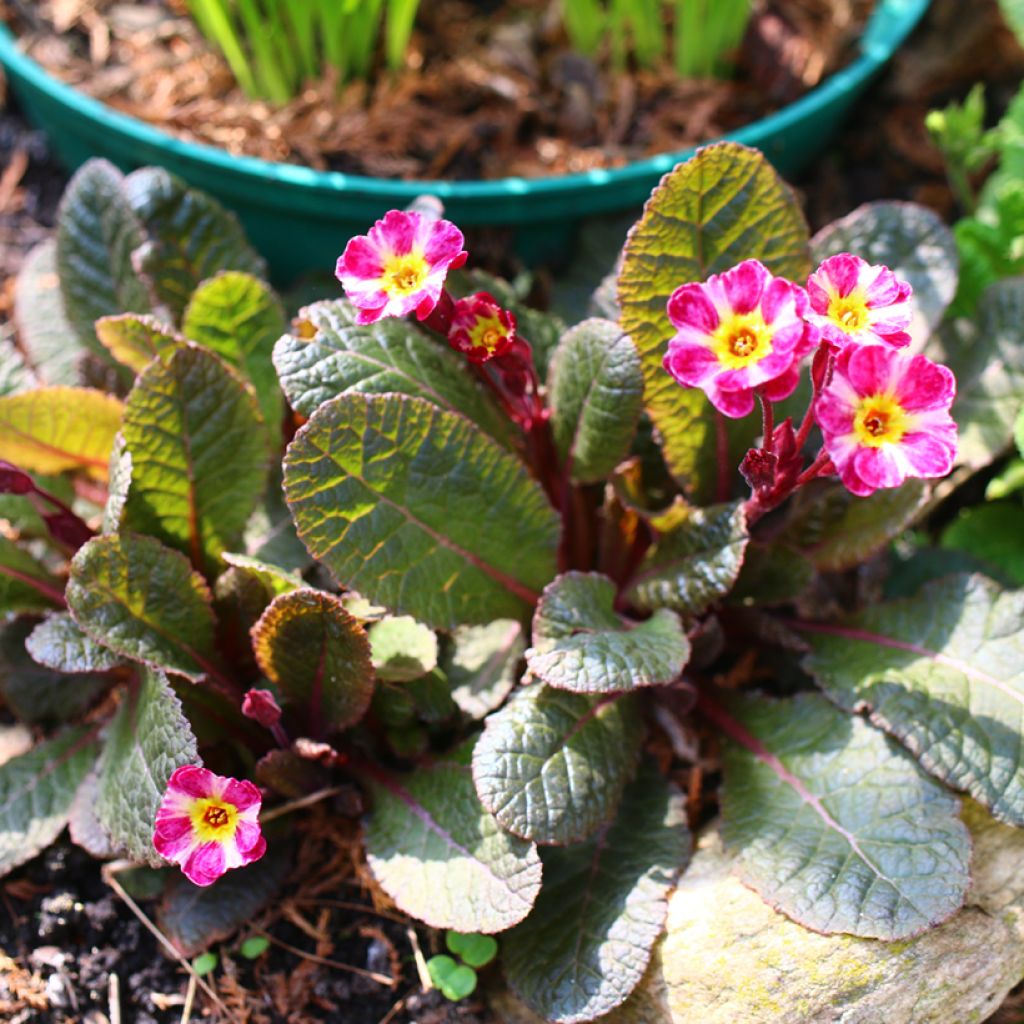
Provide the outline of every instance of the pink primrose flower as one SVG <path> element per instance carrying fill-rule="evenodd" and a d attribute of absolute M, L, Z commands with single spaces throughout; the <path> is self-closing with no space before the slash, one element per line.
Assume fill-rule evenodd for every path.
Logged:
<path fill-rule="evenodd" d="M 863 259 L 847 252 L 827 258 L 808 279 L 807 287 L 810 304 L 808 319 L 819 327 L 825 340 L 840 349 L 852 342 L 867 343 L 883 343 L 898 347 L 906 346 L 911 340 L 907 331 L 912 319 L 911 295 L 912 289 L 909 283 L 902 281 L 885 266 L 870 265 Z"/>
<path fill-rule="evenodd" d="M 929 478 L 945 476 L 953 466 L 957 445 L 957 428 L 949 413 L 955 394 L 955 378 L 947 367 L 933 363 L 922 355 L 912 355 L 882 345 L 850 345 L 837 356 L 833 376 L 816 401 L 814 412 L 824 438 L 824 446 L 845 486 L 856 495 L 865 496 L 880 488 L 896 487 L 909 477 Z"/>
<path fill-rule="evenodd" d="M 455 302 L 448 340 L 452 347 L 465 354 L 471 362 L 482 363 L 503 354 L 512 346 L 517 325 L 514 315 L 501 307 L 491 295 L 485 292 L 479 292 Z"/>
<path fill-rule="evenodd" d="M 714 406 L 727 417 L 740 418 L 753 410 L 755 389 L 774 402 L 790 396 L 799 380 L 799 361 L 817 345 L 818 332 L 803 319 L 808 304 L 805 290 L 784 279 L 772 276 L 758 260 L 747 260 L 722 274 L 712 275 L 704 284 L 688 283 L 676 288 L 667 304 L 668 317 L 678 332 L 670 341 L 664 361 L 665 368 L 681 385 L 703 389 Z"/>
<path fill-rule="evenodd" d="M 337 263 L 336 274 L 349 298 L 358 309 L 358 323 L 372 323 L 385 317 L 402 317 L 414 312 L 421 321 L 430 314 L 439 300 L 447 273 L 465 264 L 467 254 L 463 249 L 463 235 L 456 226 L 446 220 L 428 218 L 418 213 L 392 210 L 374 224 L 366 235 L 351 238 Z"/>
<path fill-rule="evenodd" d="M 202 767 L 189 765 L 174 770 L 156 815 L 153 839 L 154 848 L 164 858 L 180 866 L 184 874 L 197 886 L 208 886 L 230 869 L 243 866 L 261 858 L 267 848 L 258 821 L 262 795 L 252 782 L 219 776 Z"/>

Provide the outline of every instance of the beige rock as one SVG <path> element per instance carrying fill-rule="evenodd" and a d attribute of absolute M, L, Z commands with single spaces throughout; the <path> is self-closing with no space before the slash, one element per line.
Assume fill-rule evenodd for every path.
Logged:
<path fill-rule="evenodd" d="M 946 923 L 914 939 L 895 943 L 810 932 L 770 908 L 732 874 L 733 858 L 724 852 L 717 831 L 707 831 L 671 902 L 666 933 L 638 990 L 620 1009 L 602 1019 L 601 1024 L 972 1024 L 985 1020 L 1024 975 L 1024 831 L 997 824 L 975 805 L 967 804 L 964 817 L 974 836 L 972 863 L 974 881 L 965 907 Z M 494 998 L 495 1009 L 507 1024 L 535 1024 L 538 1020 L 505 992 Z"/>

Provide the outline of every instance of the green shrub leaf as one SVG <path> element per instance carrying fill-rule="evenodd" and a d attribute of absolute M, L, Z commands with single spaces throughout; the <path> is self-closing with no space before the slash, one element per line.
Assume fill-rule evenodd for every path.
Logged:
<path fill-rule="evenodd" d="M 891 940 L 909 938 L 948 918 L 962 905 L 969 880 L 970 836 L 958 816 L 958 800 L 929 778 L 890 740 L 857 717 L 847 716 L 816 694 L 804 694 L 789 700 L 746 699 L 732 709 L 737 717 L 728 731 L 739 743 L 729 743 L 725 749 L 723 807 L 725 843 L 739 852 L 738 869 L 743 880 L 773 906 L 815 931 Z"/>
<path fill-rule="evenodd" d="M 196 741 L 178 699 L 164 675 L 158 671 L 143 672 L 142 681 L 127 693 L 111 726 L 100 762 L 96 815 L 114 845 L 133 859 L 159 867 L 163 862 L 151 844 L 156 812 L 165 792 L 168 780 L 177 767 L 198 762 Z"/>
<path fill-rule="evenodd" d="M 107 671 L 125 663 L 120 656 L 99 644 L 85 634 L 68 613 L 57 613 L 49 616 L 35 627 L 27 639 L 25 645 L 28 652 L 37 663 L 59 672 L 80 673 Z"/>
<path fill-rule="evenodd" d="M 441 658 L 441 666 L 449 681 L 452 698 L 461 710 L 472 718 L 481 719 L 501 705 L 511 692 L 518 678 L 518 668 L 526 647 L 522 626 L 514 620 L 500 619 L 486 625 L 460 627 L 453 632 L 450 645 Z"/>
<path fill-rule="evenodd" d="M 410 682 L 430 672 L 437 666 L 438 654 L 438 640 L 433 631 L 409 616 L 388 616 L 373 624 L 368 629 L 373 665 L 378 679 L 390 682 Z"/>
<path fill-rule="evenodd" d="M 278 596 L 270 604 L 252 630 L 253 647 L 257 661 L 265 675 L 280 688 L 285 698 L 308 712 L 309 726 L 314 735 L 346 728 L 359 720 L 368 708 L 372 696 L 374 683 L 369 641 L 361 625 L 346 611 L 336 596 L 305 588 Z"/>
<path fill-rule="evenodd" d="M 489 717 L 473 754 L 473 774 L 479 799 L 508 832 L 542 844 L 563 844 L 581 841 L 614 816 L 623 790 L 634 771 L 643 737 L 643 723 L 633 695 L 617 698 L 596 698 L 535 685 L 523 688 L 505 708 Z"/>
<path fill-rule="evenodd" d="M 176 350 L 167 362 L 154 361 L 138 379 L 125 405 L 123 436 L 132 461 L 131 480 L 123 518 L 125 529 L 154 536 L 189 556 L 194 566 L 212 577 L 218 568 L 218 557 L 223 550 L 236 547 L 267 482 L 268 452 L 256 402 L 238 378 L 216 356 L 192 345 Z"/>
<path fill-rule="evenodd" d="M 49 845 L 66 825 L 76 792 L 95 762 L 99 747 L 94 732 L 86 727 L 70 728 L 53 739 L 39 744 L 29 751 L 0 765 L 0 876 L 27 861 Z"/>
<path fill-rule="evenodd" d="M 447 761 L 421 769 L 401 780 L 383 779 L 374 784 L 374 807 L 365 828 L 368 863 L 378 882 L 402 910 L 437 928 L 450 928 L 463 932 L 495 933 L 511 927 L 528 914 L 541 887 L 541 866 L 535 845 L 503 832 L 496 820 L 481 807 L 467 766 Z"/>
<path fill-rule="evenodd" d="M 618 279 L 618 296 L 622 311 L 621 327 L 634 341 L 642 359 L 645 382 L 644 403 L 663 439 L 663 448 L 670 470 L 699 498 L 706 501 L 713 492 L 717 471 L 714 411 L 700 390 L 681 388 L 661 366 L 673 328 L 666 314 L 667 299 L 680 284 L 703 280 L 751 257 L 761 260 L 771 272 L 802 283 L 811 269 L 807 228 L 795 198 L 760 152 L 731 142 L 708 146 L 664 177 L 646 205 L 643 216 L 629 234 Z M 740 429 L 731 456 L 737 465 L 756 428 Z"/>
<path fill-rule="evenodd" d="M 290 444 L 285 461 L 285 492 L 300 534 L 311 554 L 323 561 L 339 581 L 399 614 L 408 614 L 436 629 L 506 617 L 523 618 L 554 573 L 559 523 L 540 486 L 519 462 L 463 418 L 420 399 L 394 395 L 372 396 L 347 393 L 322 405 Z"/>
<path fill-rule="evenodd" d="M 560 457 L 568 462 L 571 478 L 578 483 L 602 482 L 627 454 L 642 407 L 644 380 L 639 356 L 633 343 L 616 323 L 592 318 L 567 331 L 555 352 L 550 369 L 549 394 L 554 438 Z"/>
<path fill-rule="evenodd" d="M 627 592 L 628 599 L 641 609 L 672 608 L 685 615 L 698 615 L 732 588 L 740 572 L 748 540 L 745 517 L 741 501 L 727 504 L 687 510 L 681 523 L 661 538 L 646 556 Z"/>
<path fill-rule="evenodd" d="M 1024 533 L 1021 529 L 1021 508 L 1018 502 L 1001 501 L 962 508 L 956 518 L 941 534 L 941 548 L 961 552 L 971 556 L 988 575 L 1017 587 L 1024 586 Z"/>
<path fill-rule="evenodd" d="M 390 318 L 368 325 L 355 324 L 350 304 L 342 300 L 317 303 L 302 310 L 298 319 L 299 332 L 282 336 L 274 351 L 274 362 L 284 390 L 293 409 L 308 417 L 324 402 L 348 391 L 373 394 L 394 393 L 422 398 L 448 411 L 460 413 L 505 447 L 511 447 L 510 421 L 470 373 L 462 356 L 406 321 Z"/>
<path fill-rule="evenodd" d="M 157 356 L 167 359 L 186 342 L 184 337 L 155 316 L 144 314 L 125 313 L 120 315 L 104 316 L 96 321 L 95 330 L 101 343 L 117 361 L 137 372 L 141 372 Z"/>
<path fill-rule="evenodd" d="M 449 950 L 460 958 L 471 967 L 482 968 L 495 959 L 498 952 L 498 943 L 493 937 L 477 934 L 467 934 L 449 930 L 446 934 L 446 944 Z"/>
<path fill-rule="evenodd" d="M 174 672 L 196 681 L 212 671 L 214 621 L 209 590 L 199 574 L 192 570 L 186 558 L 153 538 L 128 534 L 95 538 L 80 549 L 71 564 L 71 574 L 66 593 L 69 610 L 82 630 L 97 642 L 131 660 Z"/>
<path fill-rule="evenodd" d="M 38 561 L 8 538 L 0 534 L 0 616 L 14 612 L 46 611 L 62 604 L 62 585 Z"/>
<path fill-rule="evenodd" d="M 503 938 L 503 961 L 508 979 L 521 998 L 547 1020 L 569 1024 L 588 1021 L 608 1013 L 624 1001 L 640 981 L 665 922 L 669 893 L 688 856 L 690 843 L 683 796 L 648 765 L 626 791 L 617 820 L 579 846 L 543 850 L 544 884 L 531 916 Z"/>
<path fill-rule="evenodd" d="M 649 620 L 633 624 L 614 611 L 616 588 L 611 579 L 596 573 L 571 572 L 559 577 L 544 590 L 533 619 L 533 645 L 525 654 L 531 672 L 551 687 L 583 693 L 609 693 L 673 682 L 688 661 L 690 646 L 676 613 L 660 608 Z"/>
<path fill-rule="evenodd" d="M 967 791 L 998 819 L 1024 826 L 1024 770 L 1021 766 L 1024 732 L 1024 592 L 1005 592 L 984 577 L 960 575 L 941 579 L 925 586 L 916 597 L 873 606 L 843 624 L 799 623 L 812 650 L 803 664 L 833 700 L 849 710 L 867 710 L 873 722 L 900 740 L 928 771 L 954 788 Z"/>
<path fill-rule="evenodd" d="M 290 572 L 256 558 L 244 554 L 225 552 L 221 557 L 225 564 L 236 569 L 246 577 L 258 582 L 267 594 L 268 603 L 275 597 L 303 587 L 305 583 L 298 574 Z"/>
<path fill-rule="evenodd" d="M 461 964 L 444 954 L 432 956 L 427 962 L 427 966 L 431 981 L 446 998 L 454 1002 L 467 997 L 476 989 L 477 975 L 471 967 Z"/>

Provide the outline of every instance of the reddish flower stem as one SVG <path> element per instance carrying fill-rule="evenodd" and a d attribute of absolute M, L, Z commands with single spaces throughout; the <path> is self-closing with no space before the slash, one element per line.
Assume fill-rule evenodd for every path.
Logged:
<path fill-rule="evenodd" d="M 759 390 L 757 396 L 762 409 L 762 450 L 769 454 L 773 451 L 774 441 L 774 410 L 773 403 Z"/>

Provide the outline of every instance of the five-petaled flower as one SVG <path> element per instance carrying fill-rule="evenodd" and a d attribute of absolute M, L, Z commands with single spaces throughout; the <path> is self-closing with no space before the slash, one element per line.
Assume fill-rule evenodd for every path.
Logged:
<path fill-rule="evenodd" d="M 153 838 L 153 846 L 161 856 L 180 866 L 190 881 L 199 886 L 208 886 L 230 869 L 243 866 L 261 858 L 267 848 L 258 821 L 262 795 L 252 782 L 219 776 L 200 766 L 188 765 L 176 769 L 170 778 L 156 817 Z"/>
<path fill-rule="evenodd" d="M 479 292 L 455 302 L 448 339 L 452 347 L 466 355 L 471 362 L 482 363 L 506 352 L 513 344 L 516 328 L 516 320 L 512 313 L 502 308 L 488 292 Z"/>
<path fill-rule="evenodd" d="M 462 266 L 468 256 L 463 247 L 463 235 L 455 225 L 443 219 L 431 219 L 416 212 L 391 210 L 364 235 L 351 238 L 337 263 L 336 274 L 349 298 L 358 309 L 358 323 L 368 324 L 388 316 L 401 317 L 415 311 L 419 320 L 426 319 L 439 301 L 448 270 Z"/>
<path fill-rule="evenodd" d="M 911 355 L 886 346 L 873 344 L 847 346 L 837 358 L 832 378 L 815 403 L 814 412 L 824 438 L 824 446 L 845 486 L 853 493 L 864 497 L 877 489 L 896 487 L 909 477 L 942 477 L 951 470 L 956 453 L 957 429 L 949 411 L 956 393 L 953 372 L 921 355 Z"/>
<path fill-rule="evenodd" d="M 827 258 L 808 279 L 807 288 L 810 305 L 808 319 L 819 327 L 825 340 L 840 350 L 851 342 L 866 343 L 882 343 L 898 347 L 906 346 L 911 340 L 907 331 L 912 319 L 911 297 L 912 289 L 909 283 L 900 280 L 888 267 L 868 264 L 864 259 L 847 252 Z"/>
<path fill-rule="evenodd" d="M 818 332 L 804 320 L 808 299 L 803 289 L 784 279 L 772 276 L 760 261 L 750 259 L 721 274 L 713 275 L 704 284 L 688 283 L 677 288 L 668 300 L 667 313 L 677 332 L 670 341 L 664 361 L 665 368 L 682 385 L 702 388 L 714 406 L 727 417 L 740 418 L 753 410 L 755 390 L 773 402 L 790 396 L 799 381 L 799 361 L 818 344 Z"/>

